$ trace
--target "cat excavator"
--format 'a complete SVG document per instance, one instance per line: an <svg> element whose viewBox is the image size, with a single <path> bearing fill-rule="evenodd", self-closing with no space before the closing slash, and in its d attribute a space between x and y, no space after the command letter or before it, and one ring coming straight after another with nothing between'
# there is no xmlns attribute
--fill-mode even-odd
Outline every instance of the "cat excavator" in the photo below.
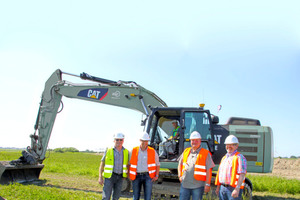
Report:
<svg viewBox="0 0 300 200"><path fill-rule="evenodd" d="M53 126L57 115L63 109L62 97L73 98L132 109L140 112L145 116L142 122L144 129L149 135L151 139L148 143L159 153L161 146L171 136L173 128L171 123L177 120L179 127L179 138L175 141L173 141L174 151L168 152L166 157L160 158L161 168L168 169L168 171L162 171L158 181L153 187L154 196L179 196L179 185L177 174L178 158L186 148L190 146L189 135L194 131L201 133L202 139L201 146L207 149L212 153L212 157L216 167L212 170L217 171L221 159L226 153L224 142L225 138L229 135L236 135L240 142L239 150L247 159L247 172L266 173L271 172L273 167L273 138L272 129L267 126L261 126L260 121L256 119L243 118L237 117L231 117L225 125L219 125L219 118L215 115L211 114L209 110L204 108L204 103L197 107L168 107L166 103L154 93L146 89L140 85L132 81L113 81L93 76L83 72L79 75L68 73L57 69L46 81L40 104L34 129L34 134L30 135L31 145L22 151L22 155L19 159L11 161L0 161L0 184L6 184L16 182L24 182L38 180L40 173L44 166L42 163L45 157ZM246 182L244 195L251 198L252 194L252 182L246 177ZM88 83L73 83L63 79L63 76L73 76L86 81ZM128 179L124 184L122 190L127 192L130 188L130 182Z"/></svg>

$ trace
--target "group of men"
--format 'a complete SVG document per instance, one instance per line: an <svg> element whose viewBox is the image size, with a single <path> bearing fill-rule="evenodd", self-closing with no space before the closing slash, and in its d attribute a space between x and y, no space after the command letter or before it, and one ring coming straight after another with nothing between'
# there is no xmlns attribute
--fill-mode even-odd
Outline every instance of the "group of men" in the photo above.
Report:
<svg viewBox="0 0 300 200"><path fill-rule="evenodd" d="M114 134L114 147L107 149L102 158L99 170L99 184L103 185L102 200L111 199L116 200L120 198L123 178L129 177L132 182L133 196L133 200L139 200L142 186L144 190L144 200L151 200L152 188L153 182L158 181L160 166L158 153L153 148L148 146L150 138L147 133L143 133L140 138L140 146L134 147L130 153L123 146L125 136L121 133ZM191 196L193 200L202 199L203 194L210 191L212 173L212 169L215 165L212 159L211 153L206 149L201 147L201 136L199 132L195 131L190 134L190 139L191 147L186 148L179 158L178 169L178 176L181 183L180 194L180 200L189 200ZM215 182L217 186L216 193L221 200L230 199L241 199L247 166L245 157L237 151L239 142L235 136L231 135L226 138L224 143L226 146L227 153L222 159L220 164Z"/></svg>

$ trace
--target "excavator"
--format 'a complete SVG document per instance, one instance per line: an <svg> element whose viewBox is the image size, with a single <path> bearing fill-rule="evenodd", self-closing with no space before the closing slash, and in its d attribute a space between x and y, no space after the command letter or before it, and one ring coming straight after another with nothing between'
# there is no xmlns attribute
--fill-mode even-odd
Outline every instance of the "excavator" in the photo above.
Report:
<svg viewBox="0 0 300 200"><path fill-rule="evenodd" d="M226 154L224 142L227 135L235 135L239 140L239 151L247 158L247 172L266 173L272 172L273 164L273 154L274 150L272 129L270 127L261 125L259 120L255 119L236 117L231 117L226 124L220 125L218 116L211 114L209 110L204 108L205 104L200 104L199 107L168 107L166 103L154 93L146 89L133 81L114 81L92 76L84 72L79 75L68 73L57 69L46 81L40 104L34 129L34 134L30 135L31 145L22 151L22 155L19 159L11 161L0 161L0 184L7 184L15 182L24 182L38 180L40 173L44 166L43 164L55 119L58 113L62 110L63 106L62 97L73 98L131 109L141 112L144 117L141 123L145 131L149 134L150 138L149 145L159 153L161 145L170 138L173 129L172 122L177 121L179 126L179 139L172 141L174 151L168 152L166 157L160 158L161 168L168 170L161 171L159 179L153 187L154 196L179 196L179 183L177 175L178 158L186 148L190 146L189 135L194 131L198 131L202 137L201 146L209 150L212 154L213 161L216 165L213 171L216 172L222 157ZM244 196L251 200L253 187L250 180L246 178L245 183ZM63 76L72 76L86 81L86 83L73 83L63 79ZM130 181L126 180L122 188L123 192L130 190Z"/></svg>

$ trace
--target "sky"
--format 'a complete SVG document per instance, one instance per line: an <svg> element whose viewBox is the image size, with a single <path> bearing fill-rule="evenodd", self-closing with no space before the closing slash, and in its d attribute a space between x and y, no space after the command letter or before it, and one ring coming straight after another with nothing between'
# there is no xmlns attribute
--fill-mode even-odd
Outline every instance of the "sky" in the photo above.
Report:
<svg viewBox="0 0 300 200"><path fill-rule="evenodd" d="M13 147L24 148L31 145L29 135L34 133L34 126L45 82L56 69L78 75L83 72L99 77L112 80L134 81L156 94L170 106L195 107L204 101L206 109L219 116L222 125L232 116L260 119L262 125L271 127L273 131L275 156L300 156L299 140L300 134L298 126L299 122L300 82L300 24L299 1L215 1L211 2L201 1L83 1L29 1L0 1L0 63L1 113L0 117L1 131L0 147ZM48 147L52 149L60 147L74 147L80 150L98 150L112 144L112 134L122 131L125 135L124 147L131 147L138 143L137 135L144 130L140 125L141 113L132 110L63 97L64 110L57 116ZM67 76L62 77L75 83L81 80ZM219 112L217 106L222 104L222 108Z"/></svg>

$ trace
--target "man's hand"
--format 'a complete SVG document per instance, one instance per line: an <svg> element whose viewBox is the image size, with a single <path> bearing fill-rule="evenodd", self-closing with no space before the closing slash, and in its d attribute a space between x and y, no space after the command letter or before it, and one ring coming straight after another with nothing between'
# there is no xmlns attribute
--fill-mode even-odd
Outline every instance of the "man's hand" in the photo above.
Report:
<svg viewBox="0 0 300 200"><path fill-rule="evenodd" d="M179 181L182 182L182 177L183 176L179 177Z"/></svg>
<svg viewBox="0 0 300 200"><path fill-rule="evenodd" d="M240 188L239 190L239 188L235 188L232 193L231 195L233 198L237 198L239 195Z"/></svg>
<svg viewBox="0 0 300 200"><path fill-rule="evenodd" d="M100 177L99 177L98 181L100 185L103 185L104 184L104 180L102 176Z"/></svg>
<svg viewBox="0 0 300 200"><path fill-rule="evenodd" d="M205 186L204 191L204 193L208 193L210 190L210 186Z"/></svg>
<svg viewBox="0 0 300 200"><path fill-rule="evenodd" d="M158 180L158 176L154 176L156 177L152 178L152 182L154 182Z"/></svg>

